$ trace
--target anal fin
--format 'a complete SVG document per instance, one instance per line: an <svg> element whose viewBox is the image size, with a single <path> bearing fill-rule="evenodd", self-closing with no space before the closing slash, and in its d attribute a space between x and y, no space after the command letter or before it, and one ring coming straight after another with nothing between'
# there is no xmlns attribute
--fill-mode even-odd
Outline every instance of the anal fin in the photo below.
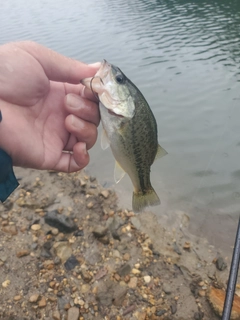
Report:
<svg viewBox="0 0 240 320"><path fill-rule="evenodd" d="M125 173L125 172L116 160L115 164L114 175L115 184L116 183L120 182L120 180L124 177Z"/></svg>

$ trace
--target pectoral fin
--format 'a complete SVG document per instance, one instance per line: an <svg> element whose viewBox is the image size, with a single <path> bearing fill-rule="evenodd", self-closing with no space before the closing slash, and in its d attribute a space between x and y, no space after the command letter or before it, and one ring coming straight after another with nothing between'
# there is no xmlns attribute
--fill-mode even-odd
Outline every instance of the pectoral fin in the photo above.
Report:
<svg viewBox="0 0 240 320"><path fill-rule="evenodd" d="M110 145L109 140L106 133L105 129L102 130L101 141L101 146L103 150L106 150L109 146Z"/></svg>
<svg viewBox="0 0 240 320"><path fill-rule="evenodd" d="M158 148L157 153L155 157L155 160L160 158L168 154L167 151L158 144Z"/></svg>
<svg viewBox="0 0 240 320"><path fill-rule="evenodd" d="M117 183L124 177L125 173L125 172L121 167L117 161L115 162L114 177L115 183Z"/></svg>

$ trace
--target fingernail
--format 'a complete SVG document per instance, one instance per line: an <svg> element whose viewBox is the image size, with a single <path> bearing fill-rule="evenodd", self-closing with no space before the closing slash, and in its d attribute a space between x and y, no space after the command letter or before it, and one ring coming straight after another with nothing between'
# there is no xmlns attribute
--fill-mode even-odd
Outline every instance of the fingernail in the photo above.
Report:
<svg viewBox="0 0 240 320"><path fill-rule="evenodd" d="M70 94L69 93L66 97L66 102L69 107L74 108L79 108L80 106L80 100L76 97Z"/></svg>

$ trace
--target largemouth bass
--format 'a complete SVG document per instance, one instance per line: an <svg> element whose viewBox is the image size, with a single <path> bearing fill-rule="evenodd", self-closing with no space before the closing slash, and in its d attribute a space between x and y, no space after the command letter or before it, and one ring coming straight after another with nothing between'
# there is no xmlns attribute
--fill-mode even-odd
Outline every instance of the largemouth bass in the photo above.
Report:
<svg viewBox="0 0 240 320"><path fill-rule="evenodd" d="M157 124L153 114L146 100L139 90L124 74L120 69L104 60L99 70L93 78L87 78L82 80L82 84L91 89L98 94L101 119L103 127L103 131L101 144L104 150L110 145L113 154L116 160L114 175L116 184L122 179L125 173L128 174L134 187L132 202L132 207L135 212L141 211L146 207L160 204L160 200L153 188L150 181L150 168L156 158L164 156L167 152L158 144Z"/></svg>

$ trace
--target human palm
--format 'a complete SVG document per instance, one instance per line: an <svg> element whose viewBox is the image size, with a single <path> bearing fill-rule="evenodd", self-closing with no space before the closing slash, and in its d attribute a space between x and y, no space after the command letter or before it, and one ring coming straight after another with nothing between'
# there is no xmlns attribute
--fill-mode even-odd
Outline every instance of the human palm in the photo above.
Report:
<svg viewBox="0 0 240 320"><path fill-rule="evenodd" d="M99 114L97 106L92 95L79 84L80 79L94 75L98 69L97 65L86 65L60 55L46 48L31 42L19 42L0 47L0 109L2 113L2 121L0 125L0 147L6 151L12 158L14 165L42 169L53 169L68 172L78 171L88 163L89 157L86 150L92 147L97 137L97 126L99 122Z"/></svg>

